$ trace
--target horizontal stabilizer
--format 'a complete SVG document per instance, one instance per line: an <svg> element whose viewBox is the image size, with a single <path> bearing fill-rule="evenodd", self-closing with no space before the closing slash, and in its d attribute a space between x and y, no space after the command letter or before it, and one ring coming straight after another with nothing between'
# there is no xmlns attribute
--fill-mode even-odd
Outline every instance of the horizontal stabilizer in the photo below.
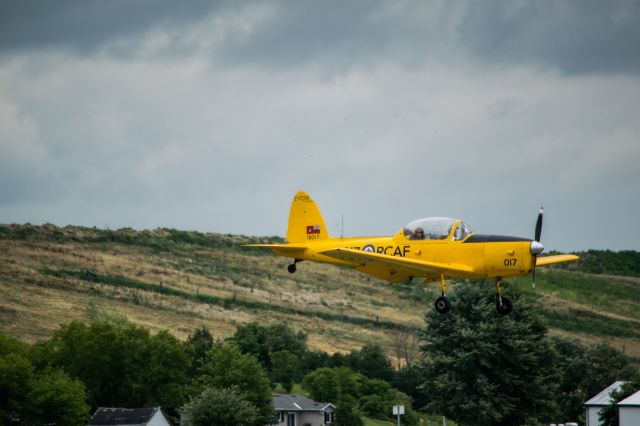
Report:
<svg viewBox="0 0 640 426"><path fill-rule="evenodd" d="M541 256L537 257L536 262L536 266L544 266L553 264L557 263L579 260L579 256L573 255L563 254L565 255L559 255Z"/></svg>
<svg viewBox="0 0 640 426"><path fill-rule="evenodd" d="M307 248L305 245L297 244L248 244L243 246L247 247L268 248L278 252L282 251L283 252L292 252L303 251Z"/></svg>

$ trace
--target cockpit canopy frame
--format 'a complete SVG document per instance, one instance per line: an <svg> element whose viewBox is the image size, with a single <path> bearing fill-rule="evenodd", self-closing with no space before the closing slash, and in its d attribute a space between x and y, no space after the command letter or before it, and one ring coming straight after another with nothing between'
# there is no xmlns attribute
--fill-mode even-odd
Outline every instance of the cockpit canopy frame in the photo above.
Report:
<svg viewBox="0 0 640 426"><path fill-rule="evenodd" d="M454 241L461 241L474 232L464 223L458 219L443 217L429 217L412 221L403 228L402 231L405 237L410 240L443 240L450 238Z"/></svg>

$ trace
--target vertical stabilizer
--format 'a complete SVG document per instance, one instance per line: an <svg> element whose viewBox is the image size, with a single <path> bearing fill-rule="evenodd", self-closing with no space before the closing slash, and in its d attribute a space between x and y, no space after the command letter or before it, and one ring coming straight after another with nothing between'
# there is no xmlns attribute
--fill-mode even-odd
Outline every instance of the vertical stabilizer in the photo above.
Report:
<svg viewBox="0 0 640 426"><path fill-rule="evenodd" d="M291 243L311 242L330 238L329 234L322 216L318 207L311 197L305 191L299 191L294 197L291 205L286 240Z"/></svg>

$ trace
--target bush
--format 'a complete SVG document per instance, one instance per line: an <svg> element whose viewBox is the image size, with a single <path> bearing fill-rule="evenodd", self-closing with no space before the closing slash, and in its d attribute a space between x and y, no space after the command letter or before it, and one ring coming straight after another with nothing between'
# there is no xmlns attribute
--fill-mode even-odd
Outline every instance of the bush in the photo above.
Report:
<svg viewBox="0 0 640 426"><path fill-rule="evenodd" d="M255 406L248 401L236 387L224 388L209 387L180 410L183 417L183 426L224 426L228 425L243 426L252 426L257 424L258 412Z"/></svg>

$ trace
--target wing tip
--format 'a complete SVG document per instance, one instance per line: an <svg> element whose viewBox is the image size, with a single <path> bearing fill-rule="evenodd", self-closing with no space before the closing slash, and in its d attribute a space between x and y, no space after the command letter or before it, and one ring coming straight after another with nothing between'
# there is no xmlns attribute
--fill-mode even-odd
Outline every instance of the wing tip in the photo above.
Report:
<svg viewBox="0 0 640 426"><path fill-rule="evenodd" d="M579 256L571 254L564 254L560 255L556 255L544 256L537 257L536 262L536 266L545 266L554 264L567 262L579 260Z"/></svg>

